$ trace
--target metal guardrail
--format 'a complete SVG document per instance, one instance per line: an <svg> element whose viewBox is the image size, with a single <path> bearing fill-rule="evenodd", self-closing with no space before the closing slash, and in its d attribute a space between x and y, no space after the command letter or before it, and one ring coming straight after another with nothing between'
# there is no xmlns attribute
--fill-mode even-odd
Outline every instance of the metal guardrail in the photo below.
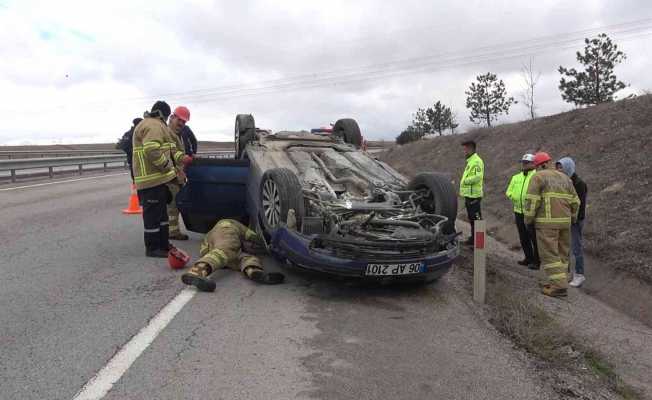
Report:
<svg viewBox="0 0 652 400"><path fill-rule="evenodd" d="M82 175L84 165L102 165L105 172L110 164L122 163L124 168L127 168L126 154L120 152L119 154L97 155L68 157L29 158L0 160L0 172L10 172L11 181L15 183L17 178L16 171L22 170L47 169L49 177L53 179L54 173L54 168L76 166L78 167L79 174ZM233 158L234 151L219 151L208 151L198 153L198 156L210 158Z"/></svg>
<svg viewBox="0 0 652 400"><path fill-rule="evenodd" d="M105 171L107 170L109 164L122 163L126 168L126 155L122 154L116 155L101 155L89 156L67 157L37 158L31 158L4 160L0 160L0 171L10 171L11 181L16 183L16 171L20 170L43 169L48 168L49 177L52 178L54 174L54 168L61 167L77 166L80 175L83 174L83 165L95 165L102 164Z"/></svg>
<svg viewBox="0 0 652 400"><path fill-rule="evenodd" d="M0 150L0 157L8 159L37 158L75 156L91 155L112 154L118 155L119 154L124 154L119 150L105 149L107 150Z"/></svg>
<svg viewBox="0 0 652 400"><path fill-rule="evenodd" d="M0 150L0 158L11 159L36 158L59 157L69 157L95 155L116 155L125 154L120 150L109 149L101 150L103 149L85 150L76 150ZM214 154L224 152L234 152L227 150L209 150L204 152L200 152L197 154Z"/></svg>

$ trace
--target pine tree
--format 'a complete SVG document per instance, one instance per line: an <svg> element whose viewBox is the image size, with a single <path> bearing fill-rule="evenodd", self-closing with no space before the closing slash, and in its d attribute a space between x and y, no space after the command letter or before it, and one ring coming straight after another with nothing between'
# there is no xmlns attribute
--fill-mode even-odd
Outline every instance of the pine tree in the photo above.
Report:
<svg viewBox="0 0 652 400"><path fill-rule="evenodd" d="M583 54L578 51L576 55L577 60L584 66L584 71L578 71L574 68L559 67L559 71L562 76L559 86L563 100L579 106L588 105L594 105L613 101L615 93L627 86L624 82L618 80L614 72L615 66L626 60L626 56L608 36L603 33L592 39L585 38L585 46Z"/></svg>
<svg viewBox="0 0 652 400"><path fill-rule="evenodd" d="M411 125L410 125L396 138L396 143L400 145L419 140L424 136L424 132L418 129Z"/></svg>
<svg viewBox="0 0 652 400"><path fill-rule="evenodd" d="M449 107L441 103L441 101L437 101L433 106L425 109L420 108L415 115L412 125L417 129L423 132L427 135L437 133L441 136L446 129L454 130L458 125L454 119L452 111Z"/></svg>
<svg viewBox="0 0 652 400"><path fill-rule="evenodd" d="M465 93L467 95L466 106L470 111L470 121L478 124L484 122L490 128L492 121L497 120L498 116L504 113L508 114L510 106L516 102L513 97L507 97L505 85L502 80L498 80L496 75L490 72L476 77L477 82L473 82L469 88Z"/></svg>

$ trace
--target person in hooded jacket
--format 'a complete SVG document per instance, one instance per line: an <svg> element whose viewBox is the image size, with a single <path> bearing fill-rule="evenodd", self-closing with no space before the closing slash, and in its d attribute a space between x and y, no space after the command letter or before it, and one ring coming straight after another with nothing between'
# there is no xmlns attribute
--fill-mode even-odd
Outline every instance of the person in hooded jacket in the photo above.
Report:
<svg viewBox="0 0 652 400"><path fill-rule="evenodd" d="M574 160L569 157L564 157L556 162L556 168L561 171L566 175L570 177L574 187L580 200L580 204L577 221L571 225L571 245L572 253L575 259L575 271L573 279L569 284L572 287L579 287L585 282L584 267L583 247L582 243L584 223L586 211L586 204L588 189L586 184L577 174Z"/></svg>

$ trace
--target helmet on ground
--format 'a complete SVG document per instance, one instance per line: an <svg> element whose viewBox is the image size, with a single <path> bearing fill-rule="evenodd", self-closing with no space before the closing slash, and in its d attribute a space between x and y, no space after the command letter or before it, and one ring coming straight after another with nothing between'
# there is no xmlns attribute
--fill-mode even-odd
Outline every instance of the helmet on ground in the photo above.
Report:
<svg viewBox="0 0 652 400"><path fill-rule="evenodd" d="M188 122L190 118L190 113L188 108L184 106L179 106L177 107L176 107L173 113L176 117L184 121L184 122Z"/></svg>
<svg viewBox="0 0 652 400"><path fill-rule="evenodd" d="M168 260L169 264L172 269L181 269L185 267L190 260L190 256L182 250L177 248L173 247L168 251Z"/></svg>
<svg viewBox="0 0 652 400"><path fill-rule="evenodd" d="M534 161L533 161L535 166L539 166L543 164L552 160L552 159L548 153L544 152L537 152L534 157Z"/></svg>

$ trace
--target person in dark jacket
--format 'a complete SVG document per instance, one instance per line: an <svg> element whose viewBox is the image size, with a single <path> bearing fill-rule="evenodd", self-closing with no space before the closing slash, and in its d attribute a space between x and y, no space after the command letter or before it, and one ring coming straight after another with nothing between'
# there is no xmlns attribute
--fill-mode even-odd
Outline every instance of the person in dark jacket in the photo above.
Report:
<svg viewBox="0 0 652 400"><path fill-rule="evenodd" d="M182 129L180 135L184 145L185 150L185 154L191 156L197 153L198 143L196 138L193 132L187 124Z"/></svg>
<svg viewBox="0 0 652 400"><path fill-rule="evenodd" d="M575 163L571 157L564 157L556 162L556 168L571 178L575 189L580 200L580 204L577 222L571 225L571 246L573 255L575 259L575 271L573 279L569 285L572 287L579 287L585 282L584 269L584 264L582 240L586 206L587 194L588 191L586 183L577 175L575 168Z"/></svg>
<svg viewBox="0 0 652 400"><path fill-rule="evenodd" d="M135 128L142 120L142 118L135 118L132 122L132 127L126 132L123 135L116 145L116 149L121 150L126 153L127 162L128 164L131 176L133 182L134 178L132 165L133 155L133 147L132 143L133 137L133 133Z"/></svg>

